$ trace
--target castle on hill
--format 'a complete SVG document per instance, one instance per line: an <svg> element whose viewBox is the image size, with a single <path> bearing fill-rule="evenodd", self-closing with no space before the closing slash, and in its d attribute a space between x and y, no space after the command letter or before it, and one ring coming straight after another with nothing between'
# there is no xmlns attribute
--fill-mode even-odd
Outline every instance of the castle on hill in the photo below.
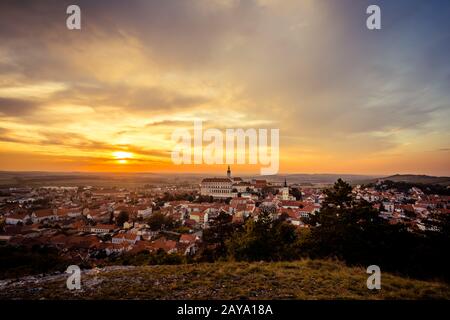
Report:
<svg viewBox="0 0 450 320"><path fill-rule="evenodd" d="M269 186L269 183L265 180L259 180L255 179L251 181L245 181L240 177L232 177L230 166L228 166L226 177L221 177L205 178L201 181L200 194L204 196L211 196L215 198L234 198L238 196L251 198L251 193L260 191L265 187ZM279 196L281 200L291 200L292 196L290 196L286 179L283 186L279 189L280 193Z"/></svg>

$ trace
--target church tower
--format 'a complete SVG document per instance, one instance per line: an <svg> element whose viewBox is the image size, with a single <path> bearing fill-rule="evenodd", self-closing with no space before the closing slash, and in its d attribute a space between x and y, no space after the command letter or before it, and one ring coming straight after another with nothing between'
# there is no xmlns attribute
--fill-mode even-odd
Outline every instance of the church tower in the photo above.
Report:
<svg viewBox="0 0 450 320"><path fill-rule="evenodd" d="M230 178L231 178L231 172L230 167L228 164L227 177Z"/></svg>
<svg viewBox="0 0 450 320"><path fill-rule="evenodd" d="M289 200L289 187L288 187L286 179L285 179L283 188L281 190L281 194L282 200Z"/></svg>

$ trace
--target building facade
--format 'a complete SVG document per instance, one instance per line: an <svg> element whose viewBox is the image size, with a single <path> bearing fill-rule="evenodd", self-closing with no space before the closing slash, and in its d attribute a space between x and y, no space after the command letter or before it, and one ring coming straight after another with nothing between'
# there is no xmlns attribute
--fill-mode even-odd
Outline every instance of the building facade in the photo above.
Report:
<svg viewBox="0 0 450 320"><path fill-rule="evenodd" d="M230 167L228 165L227 177L213 178L206 178L202 180L201 185L200 193L204 196L211 196L215 198L224 198L235 197L237 193L234 189L233 185L238 181L243 181L239 178L232 178L231 173Z"/></svg>
<svg viewBox="0 0 450 320"><path fill-rule="evenodd" d="M212 196L216 198L227 198L233 196L232 189L233 191L233 181L229 178L204 178L201 183L201 195L208 196Z"/></svg>

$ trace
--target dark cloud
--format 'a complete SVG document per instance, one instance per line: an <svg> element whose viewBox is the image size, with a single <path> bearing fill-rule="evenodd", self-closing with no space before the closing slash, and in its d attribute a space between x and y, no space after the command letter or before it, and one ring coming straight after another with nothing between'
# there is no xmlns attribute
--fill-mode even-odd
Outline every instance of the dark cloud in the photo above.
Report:
<svg viewBox="0 0 450 320"><path fill-rule="evenodd" d="M72 32L67 29L65 23L66 15L65 10L71 1L56 1L52 0L38 1L27 0L18 2L6 0L0 3L0 36L3 42L20 63L15 66L29 78L49 78L53 80L63 80L68 74L74 79L89 81L96 78L89 74L84 74L68 63L60 53L52 50L53 46L68 47L76 51L82 51L84 45L89 45L102 39L116 39L120 41L130 37L138 39L144 44L142 48L152 61L173 70L185 69L196 71L210 65L216 54L220 53L228 38L238 34L247 33L256 28L259 7L256 1L238 1L231 5L224 6L212 1L185 0L149 1L136 0L128 1L77 1L82 13L82 32ZM10 64L2 67L10 69Z"/></svg>
<svg viewBox="0 0 450 320"><path fill-rule="evenodd" d="M59 92L51 97L52 101L57 101L82 105L88 105L95 109L97 107L111 106L121 108L126 111L135 112L169 111L186 108L199 106L209 101L209 99L203 96L186 94L173 90L157 87L149 87L129 86L121 84L114 85L96 82L95 85L72 85L69 89Z"/></svg>
<svg viewBox="0 0 450 320"><path fill-rule="evenodd" d="M4 128L0 128L0 141L3 142L23 143L26 143L26 140L21 139L14 136L14 132L8 129Z"/></svg>
<svg viewBox="0 0 450 320"><path fill-rule="evenodd" d="M0 114L6 116L21 116L35 111L39 104L35 102L27 100L8 98L4 98L0 97Z"/></svg>
<svg viewBox="0 0 450 320"><path fill-rule="evenodd" d="M80 150L89 151L93 151L97 150L102 151L107 150L111 150L111 145L103 142L92 140L81 134L76 133L64 132L56 132L50 131L44 132L40 131L39 134L39 140L38 144L43 145L55 145L68 147L72 147Z"/></svg>

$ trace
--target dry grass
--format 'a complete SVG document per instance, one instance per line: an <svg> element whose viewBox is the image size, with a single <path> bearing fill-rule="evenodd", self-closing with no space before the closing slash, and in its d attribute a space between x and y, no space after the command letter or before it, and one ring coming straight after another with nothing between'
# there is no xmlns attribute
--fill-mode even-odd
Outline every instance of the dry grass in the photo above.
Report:
<svg viewBox="0 0 450 320"><path fill-rule="evenodd" d="M82 291L69 291L65 285L65 276L54 277L31 283L12 284L1 290L0 298L5 299L17 298L22 299L172 299L450 299L450 287L444 283L420 281L382 273L382 290L368 290L366 286L367 274L363 268L351 268L335 261L311 260L304 260L295 262L261 263L221 263L163 266L130 267L118 270L104 270L97 274L82 274Z"/></svg>

